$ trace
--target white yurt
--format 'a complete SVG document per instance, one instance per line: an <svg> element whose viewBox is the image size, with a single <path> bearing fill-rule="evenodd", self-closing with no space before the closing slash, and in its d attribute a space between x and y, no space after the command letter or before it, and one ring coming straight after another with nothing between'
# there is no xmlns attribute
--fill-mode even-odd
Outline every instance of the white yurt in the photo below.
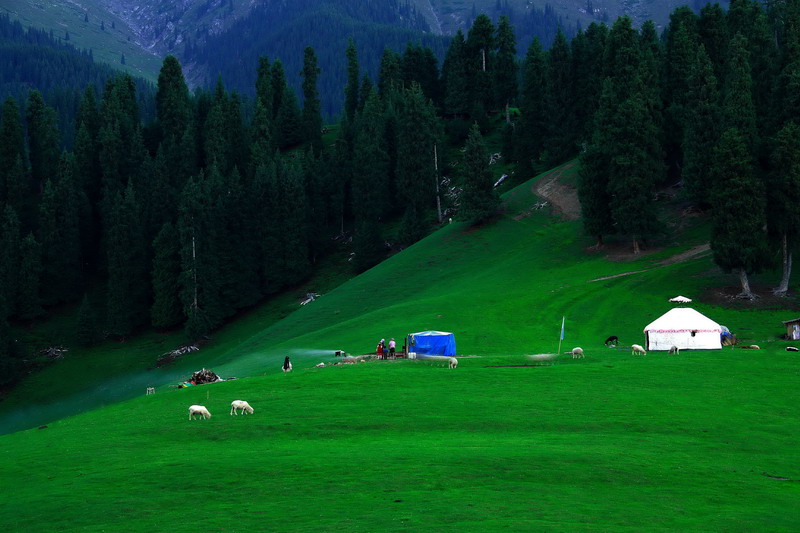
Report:
<svg viewBox="0 0 800 533"><path fill-rule="evenodd" d="M646 350L667 351L673 346L683 349L721 349L721 340L722 326L692 308L680 307L672 309L645 327L644 332L646 336Z"/></svg>

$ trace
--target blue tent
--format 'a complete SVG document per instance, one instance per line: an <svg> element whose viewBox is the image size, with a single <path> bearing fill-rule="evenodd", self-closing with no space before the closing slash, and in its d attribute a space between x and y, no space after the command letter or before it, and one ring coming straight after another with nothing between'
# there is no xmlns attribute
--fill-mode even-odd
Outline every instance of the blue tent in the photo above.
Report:
<svg viewBox="0 0 800 533"><path fill-rule="evenodd" d="M452 356L456 355L456 345L453 333L437 331L425 331L421 332L409 334L407 340L408 352L415 352L419 355L435 355Z"/></svg>

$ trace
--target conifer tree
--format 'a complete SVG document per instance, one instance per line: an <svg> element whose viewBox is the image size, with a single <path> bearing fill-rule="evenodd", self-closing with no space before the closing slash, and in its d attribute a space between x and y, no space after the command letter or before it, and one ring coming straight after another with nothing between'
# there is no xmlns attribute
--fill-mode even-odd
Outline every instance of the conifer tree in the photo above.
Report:
<svg viewBox="0 0 800 533"><path fill-rule="evenodd" d="M515 103L518 90L517 82L516 45L516 37L507 15L501 15L498 23L496 40L497 50L494 71L495 105L499 110Z"/></svg>
<svg viewBox="0 0 800 533"><path fill-rule="evenodd" d="M164 60L158 78L158 89L156 95L156 105L159 124L163 139L170 140L172 145L177 145L187 126L191 116L191 106L188 88L184 78L181 66L177 59L169 54Z"/></svg>
<svg viewBox="0 0 800 533"><path fill-rule="evenodd" d="M463 116L469 112L470 108L469 74L465 40L460 28L451 39L442 69L442 83L444 87L444 110L449 114Z"/></svg>
<svg viewBox="0 0 800 533"><path fill-rule="evenodd" d="M381 57L377 83L379 93L382 98L386 98L390 92L393 92L400 89L402 82L402 77L400 69L400 58L398 54L389 48L384 48Z"/></svg>
<svg viewBox="0 0 800 533"><path fill-rule="evenodd" d="M276 128L279 148L284 149L296 145L302 141L302 116L296 95L292 90L286 87L276 119Z"/></svg>
<svg viewBox="0 0 800 533"><path fill-rule="evenodd" d="M322 151L322 125L321 106L317 84L317 80L320 73L320 69L318 65L316 56L312 47L306 47L304 53L303 79L302 90L303 88L302 135L303 141L311 146L315 153L318 154Z"/></svg>
<svg viewBox="0 0 800 533"><path fill-rule="evenodd" d="M546 67L544 53L538 39L534 37L525 57L523 72L523 83L521 97L521 117L518 128L518 135L515 158L518 162L517 171L517 181L524 181L532 177L537 169L544 146L544 141L547 129L547 118L545 114L545 71Z"/></svg>
<svg viewBox="0 0 800 533"><path fill-rule="evenodd" d="M764 230L766 224L764 191L763 184L754 174L753 157L747 145L747 137L735 128L728 128L723 134L712 155L711 173L715 192L715 205L712 214L713 223L711 245L714 261L724 272L738 272L742 290L738 297L748 299L756 298L749 285L749 275L760 271L764 265L764 259L767 255L765 247L767 240Z"/></svg>
<svg viewBox="0 0 800 533"><path fill-rule="evenodd" d="M554 42L546 56L546 75L545 112L547 119L548 129L544 144L547 152L547 162L552 165L562 162L574 156L576 150L572 111L574 107L573 102L573 86L572 79L570 49L563 32L559 29Z"/></svg>
<svg viewBox="0 0 800 533"><path fill-rule="evenodd" d="M29 94L26 109L29 155L32 181L37 190L41 190L46 180L56 175L58 169L60 142L55 111L50 107L46 105L40 91L34 90Z"/></svg>
<svg viewBox="0 0 800 533"><path fill-rule="evenodd" d="M181 268L180 245L178 232L172 222L166 222L161 229L153 242L154 255L151 279L153 287L153 303L150 310L150 316L151 324L157 328L169 328L180 324L184 319L180 298L179 283Z"/></svg>
<svg viewBox="0 0 800 533"><path fill-rule="evenodd" d="M61 158L58 175L53 179L47 180L40 206L39 232L43 255L43 285L47 287L44 303L48 305L74 301L82 290L79 196L74 174L74 157L70 154L64 153Z"/></svg>
<svg viewBox="0 0 800 533"><path fill-rule="evenodd" d="M281 236L282 265L286 284L293 284L303 280L309 273L310 268L308 244L308 237L306 216L308 205L302 171L295 165L290 165L285 167L279 175L279 184L282 221L283 225Z"/></svg>
<svg viewBox="0 0 800 533"><path fill-rule="evenodd" d="M373 93L368 99L359 118L358 129L354 150L352 192L353 210L355 222L354 249L355 254L354 269L358 272L364 271L379 262L383 246L379 229L381 223L385 223L391 210L387 179L389 159L384 146L384 120L382 104L378 96Z"/></svg>
<svg viewBox="0 0 800 533"><path fill-rule="evenodd" d="M729 34L725 10L717 3L709 3L701 8L700 15L698 22L698 31L701 41L705 48L714 69L714 75L719 83L724 79L724 65L727 54L727 50L731 35Z"/></svg>
<svg viewBox="0 0 800 533"><path fill-rule="evenodd" d="M20 223L15 211L10 206L6 205L0 221L0 322L15 314L17 298L19 293L19 273L21 260L20 253Z"/></svg>
<svg viewBox="0 0 800 533"><path fill-rule="evenodd" d="M44 315L41 305L41 276L42 272L41 255L41 247L31 232L22 241L20 248L20 266L18 279L17 316L23 320L30 320Z"/></svg>
<svg viewBox="0 0 800 533"><path fill-rule="evenodd" d="M756 112L752 96L752 81L750 65L748 58L747 39L741 34L736 34L730 43L723 99L723 121L725 128L735 128L742 135L751 154L756 155L759 144L758 132L756 125Z"/></svg>
<svg viewBox="0 0 800 533"><path fill-rule="evenodd" d="M590 142L593 117L597 110L602 89L603 52L608 32L607 26L592 22L585 32L579 32L572 41L572 55L574 78L573 84L574 90L574 110L576 133L576 139L579 144L584 144Z"/></svg>
<svg viewBox="0 0 800 533"><path fill-rule="evenodd" d="M500 202L499 197L493 187L492 173L489 169L489 158L478 124L473 124L466 142L461 173L463 189L460 195L459 217L465 220L471 225L478 225L492 218L496 213Z"/></svg>
<svg viewBox="0 0 800 533"><path fill-rule="evenodd" d="M470 93L475 106L472 112L472 119L483 119L485 114L490 110L494 102L492 89L493 57L492 53L495 47L495 29L489 17L484 14L480 14L475 19L468 33L466 43L466 52L468 59L471 78L470 83L471 89Z"/></svg>
<svg viewBox="0 0 800 533"><path fill-rule="evenodd" d="M358 106L359 86L360 79L358 58L355 43L350 37L346 51L347 65L347 83L345 87L345 101L344 110L346 120L350 122L354 120L355 114Z"/></svg>
<svg viewBox="0 0 800 533"><path fill-rule="evenodd" d="M439 138L439 128L432 103L424 97L420 87L415 84L404 93L403 103L398 125L397 150L397 168L398 188L407 209L403 223L403 233L412 243L423 236L428 211L436 205L438 177L435 170L434 148Z"/></svg>
<svg viewBox="0 0 800 533"><path fill-rule="evenodd" d="M111 210L106 239L107 243L108 284L107 293L107 315L108 329L111 334L124 338L148 322L151 299L149 272L150 263L143 259L146 255L146 245L141 227L137 222L141 217L141 208L135 195L133 184L129 184L125 191L117 193Z"/></svg>
<svg viewBox="0 0 800 533"><path fill-rule="evenodd" d="M800 127L794 122L789 122L778 132L772 157L772 172L767 185L767 222L770 233L779 244L782 254L782 278L779 286L774 289L775 294L782 296L787 294L791 277L793 252L800 241L800 212L797 208L800 203Z"/></svg>
<svg viewBox="0 0 800 533"><path fill-rule="evenodd" d="M8 174L16 163L18 157L24 159L24 139L20 115L20 111L16 101L13 97L9 97L3 102L2 115L0 118L0 203L7 201L8 195L8 186L7 188Z"/></svg>
<svg viewBox="0 0 800 533"><path fill-rule="evenodd" d="M687 82L686 107L686 130L683 146L683 165L682 176L686 195L697 203L707 205L711 203L710 156L719 139L719 121L720 117L718 88L712 64L705 51L704 45L700 45L696 53Z"/></svg>
<svg viewBox="0 0 800 533"><path fill-rule="evenodd" d="M288 89L283 65L280 59L276 59L272 64L270 76L271 80L272 108L272 115L273 121L277 119L283 98ZM259 89L259 95L266 95L266 91Z"/></svg>

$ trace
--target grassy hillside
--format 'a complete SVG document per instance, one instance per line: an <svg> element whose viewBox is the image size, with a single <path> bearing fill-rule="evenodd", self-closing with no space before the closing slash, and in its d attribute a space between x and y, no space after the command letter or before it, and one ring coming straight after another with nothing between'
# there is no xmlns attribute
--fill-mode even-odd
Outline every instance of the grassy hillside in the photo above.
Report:
<svg viewBox="0 0 800 533"><path fill-rule="evenodd" d="M9 14L12 20L18 20L26 27L32 27L52 32L54 37L64 39L69 34L69 43L79 49L91 50L96 61L108 64L115 68L155 82L162 62L162 58L145 49L138 40L133 29L127 26L123 19L105 10L100 2L89 0L81 3L65 2L56 2L44 3L31 0L18 0L0 5L0 12ZM125 58L125 65L121 62L123 54Z"/></svg>
<svg viewBox="0 0 800 533"><path fill-rule="evenodd" d="M202 367L212 368L223 377L257 376L277 372L284 355L291 355L299 368L332 359L333 350L342 349L353 354L371 352L380 338L400 338L410 332L433 329L455 332L459 354L500 355L552 352L557 349L562 315L566 318L565 350L580 345L592 356L608 335L617 334L625 345L644 342L642 328L670 308L667 299L680 293L695 298L695 308L723 324L749 342L773 342L783 331L781 321L796 316L796 300L783 301L773 309L769 303L717 305L720 289L734 281L713 266L708 253L691 256L684 262L670 262L676 255L706 242L706 226L701 216L682 220L665 209L665 218L680 237L680 246L667 241L638 259L608 260L605 252L588 252L579 222L542 210L529 209L540 199L532 193L536 180L506 193L507 214L486 228L470 229L454 222L362 275L334 289L338 280L318 280L247 316L216 334L212 343L167 368L153 369L157 356L181 344L181 335L152 335L122 344L110 343L86 352L75 348L66 359L29 378L0 405L0 425L7 431L44 424L55 418L87 409L96 403L109 403L138 395L145 387L174 385ZM295 297L309 289L323 293L323 297L301 308ZM64 318L51 331L51 340L62 338L75 324ZM578 168L574 164L559 170L561 184L570 184ZM611 244L609 250L626 247L626 243Z"/></svg>
<svg viewBox="0 0 800 533"><path fill-rule="evenodd" d="M680 230L681 245L664 242L635 261L623 253L626 245L612 243L602 252L589 251L578 222L546 210L535 210L534 180L505 194L507 213L495 223L479 230L452 224L278 321L285 309L298 305L291 297L242 318L218 334L210 345L163 370L145 370L177 337L154 337L70 356L27 381L3 405L2 427L44 419L48 427L0 436L0 486L16 488L0 500L0 522L10 531L331 531L542 531L797 531L800 518L789 510L800 494L800 455L793 443L800 428L796 389L798 356L777 339L796 302L747 304L728 302L721 295L730 279L715 269L703 248L707 230L702 218L680 218L664 206L666 221ZM642 358L601 344L607 335L618 334L624 346L643 341L642 327L670 308L667 299L680 293L695 298L696 308L764 349L684 352L674 357L655 351ZM312 369L319 362L332 362L335 348L355 353L372 351L377 340L425 329L455 331L462 360L453 372L436 361L392 361ZM178 390L168 387L202 366L242 379ZM559 357L544 366L527 356L557 350L561 316L567 317L563 351L582 345L586 359ZM228 416L233 399L246 399L257 409L253 416ZM187 421L187 406L204 403L214 415L210 420ZM283 376L278 367L285 354L293 357L295 372ZM562 184L574 179L575 164L560 170ZM98 406L104 407L52 422L59 416ZM149 385L159 386L155 396L142 395ZM773 273L755 282L772 282Z"/></svg>

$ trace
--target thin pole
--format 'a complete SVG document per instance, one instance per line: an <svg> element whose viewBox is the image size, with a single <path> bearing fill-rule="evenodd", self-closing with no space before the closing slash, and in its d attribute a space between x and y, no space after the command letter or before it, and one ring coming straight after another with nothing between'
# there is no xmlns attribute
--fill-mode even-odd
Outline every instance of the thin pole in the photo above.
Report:
<svg viewBox="0 0 800 533"><path fill-rule="evenodd" d="M562 321L561 330L558 348L557 355L560 355L561 351L561 344L564 337L565 316L562 316Z"/></svg>

